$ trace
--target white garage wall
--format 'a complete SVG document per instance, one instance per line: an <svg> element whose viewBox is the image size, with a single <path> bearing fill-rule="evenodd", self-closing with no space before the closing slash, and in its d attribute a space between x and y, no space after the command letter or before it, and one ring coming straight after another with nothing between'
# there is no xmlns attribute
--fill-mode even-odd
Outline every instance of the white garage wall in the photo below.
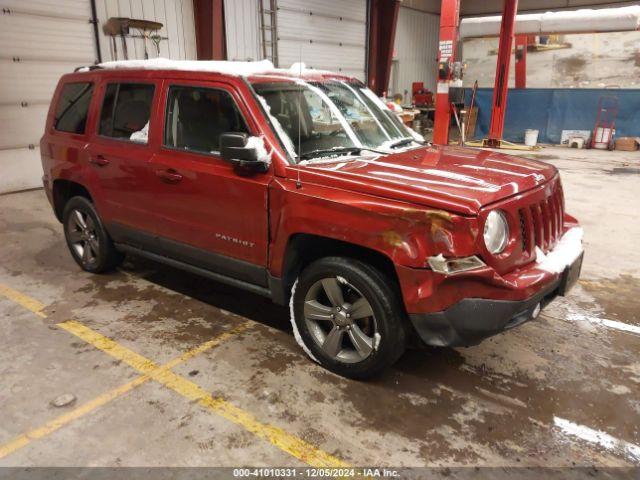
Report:
<svg viewBox="0 0 640 480"><path fill-rule="evenodd" d="M224 3L226 38L227 60L258 60L262 59L260 28L259 17L259 0L225 0Z"/></svg>
<svg viewBox="0 0 640 480"><path fill-rule="evenodd" d="M191 60L197 58L196 49L194 13L192 0L96 0L96 7L100 33L100 44L103 61L112 60L109 43L109 37L102 33L102 25L109 17L125 17L155 21L163 24L163 28L158 31L159 35L168 39L160 42L160 56L175 59L187 59ZM126 39L129 58L144 59L144 44L142 39ZM153 42L147 41L147 50L150 58L157 56ZM117 37L116 42L118 49L119 58L122 59L121 41Z"/></svg>
<svg viewBox="0 0 640 480"><path fill-rule="evenodd" d="M394 64L390 81L390 89L395 93L404 94L404 90L408 90L408 102L411 97L411 86L414 81L423 81L426 88L435 91L436 85L437 58L439 34L439 16L401 6L399 12L394 47Z"/></svg>
<svg viewBox="0 0 640 480"><path fill-rule="evenodd" d="M38 144L44 128L44 124L51 97L60 76L81 65L90 65L97 61L90 0L0 0L0 173L0 194L41 186L42 174ZM95 0L99 25L112 16L130 17L158 21L165 25L159 34L170 38L161 42L161 56L178 59L196 59L195 29L192 0ZM145 58L142 39L128 41L129 58ZM100 42L103 60L111 60L108 38L100 32ZM151 57L155 56L155 48L149 41L148 48Z"/></svg>

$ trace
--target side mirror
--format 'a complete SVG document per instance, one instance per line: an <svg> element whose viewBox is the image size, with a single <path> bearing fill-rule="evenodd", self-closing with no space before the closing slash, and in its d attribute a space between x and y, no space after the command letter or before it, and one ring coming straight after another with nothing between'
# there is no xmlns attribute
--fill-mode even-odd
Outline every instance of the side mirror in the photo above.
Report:
<svg viewBox="0 0 640 480"><path fill-rule="evenodd" d="M220 151L222 158L231 162L240 174L247 174L258 171L263 172L268 170L268 163L258 159L258 150L254 147L246 147L249 137L246 133L234 132L222 133L219 139Z"/></svg>

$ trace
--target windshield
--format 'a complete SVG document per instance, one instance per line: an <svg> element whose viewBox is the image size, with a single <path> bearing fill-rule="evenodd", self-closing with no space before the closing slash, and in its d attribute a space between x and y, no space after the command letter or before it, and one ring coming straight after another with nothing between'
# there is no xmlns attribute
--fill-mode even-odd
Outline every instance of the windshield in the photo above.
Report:
<svg viewBox="0 0 640 480"><path fill-rule="evenodd" d="M389 152L396 148L418 145L423 140L418 134L406 128L394 113L390 111L378 97L361 83L336 80L317 82L307 82L300 80L295 83L288 82L254 83L253 87L268 113L274 128L292 157L297 161L348 153L357 153L361 150L371 149L383 152Z"/></svg>

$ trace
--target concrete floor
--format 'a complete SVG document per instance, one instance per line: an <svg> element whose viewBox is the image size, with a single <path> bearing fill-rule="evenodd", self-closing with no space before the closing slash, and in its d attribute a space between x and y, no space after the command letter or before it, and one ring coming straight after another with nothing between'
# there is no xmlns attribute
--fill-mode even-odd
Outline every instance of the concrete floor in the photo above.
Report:
<svg viewBox="0 0 640 480"><path fill-rule="evenodd" d="M584 224L586 253L582 279L569 297L556 301L536 320L473 348L412 350L380 379L365 384L340 378L311 363L292 339L287 311L262 298L159 265L131 258L114 274L96 276L81 272L68 254L61 230L41 190L0 196L0 287L14 294L13 301L0 294L0 466L304 466L306 452L354 465L401 466L609 466L640 465L640 266L639 153L584 151L549 148L533 154L556 165L562 172L569 211ZM137 378L147 365L133 368L113 350L107 354L58 325L71 318L159 365L240 325L247 328L222 338L219 343L174 367L170 379L161 375L126 390L121 386ZM45 304L39 316L16 302L15 291ZM77 397L72 406L54 407L49 402L67 392ZM206 406L196 392L211 393L219 402ZM22 297L16 299L37 312L41 308Z"/></svg>

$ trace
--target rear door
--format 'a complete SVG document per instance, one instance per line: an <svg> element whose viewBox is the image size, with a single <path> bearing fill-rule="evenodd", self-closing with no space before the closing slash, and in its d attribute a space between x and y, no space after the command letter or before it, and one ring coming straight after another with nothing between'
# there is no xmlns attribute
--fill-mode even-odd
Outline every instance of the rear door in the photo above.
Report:
<svg viewBox="0 0 640 480"><path fill-rule="evenodd" d="M59 179L78 181L81 177L80 173L87 159L88 127L95 115L90 107L92 103L96 85L92 78L84 78L80 81L72 80L60 84L56 91L48 117L46 129L40 143L41 160L44 172L43 182L49 196L52 192L52 180ZM50 201L54 202L51 196Z"/></svg>
<svg viewBox="0 0 640 480"><path fill-rule="evenodd" d="M110 79L101 84L99 93L100 101L100 109L96 127L88 149L90 167L100 191L101 214L115 240L120 241L128 239L131 231L153 232L154 226L153 219L150 212L153 208L153 199L150 194L151 176L148 166L155 148L149 133L160 128L154 124L154 109L158 108L158 102L153 99L160 94L161 81L148 80L142 81L125 79L119 80Z"/></svg>
<svg viewBox="0 0 640 480"><path fill-rule="evenodd" d="M230 163L221 158L219 151L219 134L227 132L242 132L257 135L257 129L239 93L230 84L213 82L167 81L164 87L165 109L162 145L150 163L151 169L156 176L151 192L153 196L157 230L166 253L202 267L255 284L266 285L267 246L268 242L267 189L272 176L271 171L240 177Z"/></svg>

